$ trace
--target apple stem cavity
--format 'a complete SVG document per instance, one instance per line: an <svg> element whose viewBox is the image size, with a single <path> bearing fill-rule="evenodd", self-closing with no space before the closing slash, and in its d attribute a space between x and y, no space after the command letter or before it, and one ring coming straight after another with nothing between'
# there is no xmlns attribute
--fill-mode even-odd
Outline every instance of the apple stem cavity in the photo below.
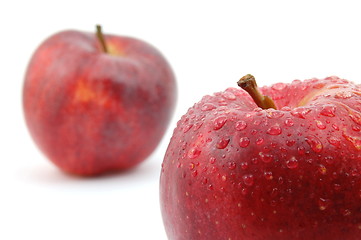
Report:
<svg viewBox="0 0 361 240"><path fill-rule="evenodd" d="M248 74L244 76L237 82L238 86L247 91L250 96L252 97L257 106L263 109L268 109L270 108L277 109L275 104L273 100L269 97L262 94L259 90L254 76L250 74Z"/></svg>
<svg viewBox="0 0 361 240"><path fill-rule="evenodd" d="M101 25L96 25L96 34L102 48L102 50L104 53L108 53L107 46L105 42L104 36L102 32L102 28Z"/></svg>

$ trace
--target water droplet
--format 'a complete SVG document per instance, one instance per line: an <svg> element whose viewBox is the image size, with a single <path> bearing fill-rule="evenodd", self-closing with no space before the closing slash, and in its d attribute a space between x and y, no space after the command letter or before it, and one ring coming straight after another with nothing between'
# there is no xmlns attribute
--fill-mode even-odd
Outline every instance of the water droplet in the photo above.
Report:
<svg viewBox="0 0 361 240"><path fill-rule="evenodd" d="M222 181L226 181L227 179L227 177L228 176L224 175L221 177Z"/></svg>
<svg viewBox="0 0 361 240"><path fill-rule="evenodd" d="M320 112L321 115L330 117L334 117L335 115L336 107L333 105L326 105L324 106L323 106Z"/></svg>
<svg viewBox="0 0 361 240"><path fill-rule="evenodd" d="M281 127L277 124L272 126L267 130L267 134L274 135L279 135L283 132L282 131Z"/></svg>
<svg viewBox="0 0 361 240"><path fill-rule="evenodd" d="M263 162L268 163L272 161L273 159L273 155L267 154L265 154L261 152L260 151L259 155L261 159Z"/></svg>
<svg viewBox="0 0 361 240"><path fill-rule="evenodd" d="M326 127L326 125L322 122L318 120L314 121L316 122L316 126L320 129L325 129Z"/></svg>
<svg viewBox="0 0 361 240"><path fill-rule="evenodd" d="M305 153L305 148L303 146L299 146L297 149L299 155L304 155Z"/></svg>
<svg viewBox="0 0 361 240"><path fill-rule="evenodd" d="M352 214L351 210L349 209L345 209L341 210L342 215L344 216L348 216Z"/></svg>
<svg viewBox="0 0 361 240"><path fill-rule="evenodd" d="M236 167L236 163L234 162L230 162L228 163L228 167L230 170L234 170Z"/></svg>
<svg viewBox="0 0 361 240"><path fill-rule="evenodd" d="M230 141L230 139L228 138L224 138L220 139L217 143L216 146L218 149L222 149L226 148Z"/></svg>
<svg viewBox="0 0 361 240"><path fill-rule="evenodd" d="M250 139L247 137L241 137L239 141L239 146L243 148L247 147L250 143Z"/></svg>
<svg viewBox="0 0 361 240"><path fill-rule="evenodd" d="M279 91L283 90L286 86L286 84L284 83L277 83L275 84L274 84L270 87L273 89Z"/></svg>
<svg viewBox="0 0 361 240"><path fill-rule="evenodd" d="M287 161L286 160L286 164L287 168L292 169L294 169L298 167L298 160L294 157L293 157Z"/></svg>
<svg viewBox="0 0 361 240"><path fill-rule="evenodd" d="M352 92L348 91L339 91L335 94L335 98L342 99L346 99L352 97Z"/></svg>
<svg viewBox="0 0 361 240"><path fill-rule="evenodd" d="M356 124L361 125L361 114L359 112L351 110L352 109L348 109L349 111L349 116Z"/></svg>
<svg viewBox="0 0 361 240"><path fill-rule="evenodd" d="M262 121L259 119L257 119L252 123L257 126L261 124Z"/></svg>
<svg viewBox="0 0 361 240"><path fill-rule="evenodd" d="M265 171L267 172L264 172L264 177L268 180L272 180L273 178L273 173L269 171Z"/></svg>
<svg viewBox="0 0 361 240"><path fill-rule="evenodd" d="M290 139L292 140L286 140L286 145L290 147L294 145L296 142L297 141Z"/></svg>
<svg viewBox="0 0 361 240"><path fill-rule="evenodd" d="M345 139L353 144L353 145L357 150L361 150L361 138L359 137L347 135L347 134L343 132L343 134L342 134Z"/></svg>
<svg viewBox="0 0 361 240"><path fill-rule="evenodd" d="M282 111L272 110L268 110L267 113L267 117L273 119L277 119L282 117L283 115L284 117L284 113Z"/></svg>
<svg viewBox="0 0 361 240"><path fill-rule="evenodd" d="M257 145L261 145L264 141L264 139L262 138L258 138L257 140L256 138L256 143Z"/></svg>
<svg viewBox="0 0 361 240"><path fill-rule="evenodd" d="M210 103L206 103L202 105L201 110L204 111L209 111L215 109L216 107L214 104Z"/></svg>
<svg viewBox="0 0 361 240"><path fill-rule="evenodd" d="M278 188L273 188L270 194L271 197L273 198L277 197L277 196L279 192Z"/></svg>
<svg viewBox="0 0 361 240"><path fill-rule="evenodd" d="M306 141L310 146L313 151L317 153L321 152L323 148L323 146L321 142L317 137L313 135L310 135L305 138Z"/></svg>
<svg viewBox="0 0 361 240"><path fill-rule="evenodd" d="M213 164L216 162L216 158L212 157L209 159L209 161L212 165Z"/></svg>
<svg viewBox="0 0 361 240"><path fill-rule="evenodd" d="M196 158L201 154L201 150L198 150L200 149L193 147L195 148L191 148L188 153L188 157L191 159L195 159Z"/></svg>
<svg viewBox="0 0 361 240"><path fill-rule="evenodd" d="M193 126L194 126L193 132L194 131L195 131L199 129L203 124L203 122L201 121L196 122Z"/></svg>
<svg viewBox="0 0 361 240"><path fill-rule="evenodd" d="M328 199L323 198L319 198L318 203L319 209L322 211L326 210L329 206L331 203L332 202Z"/></svg>
<svg viewBox="0 0 361 240"><path fill-rule="evenodd" d="M333 124L332 123L332 128L338 131L339 129L339 127L337 125Z"/></svg>
<svg viewBox="0 0 361 240"><path fill-rule="evenodd" d="M246 162L242 162L241 164L241 168L244 170L246 170L248 167L248 163Z"/></svg>
<svg viewBox="0 0 361 240"><path fill-rule="evenodd" d="M334 162L334 158L331 156L327 156L324 158L326 163L330 165L332 165Z"/></svg>
<svg viewBox="0 0 361 240"><path fill-rule="evenodd" d="M187 124L183 129L183 133L185 133L189 131L193 126L193 124Z"/></svg>
<svg viewBox="0 0 361 240"><path fill-rule="evenodd" d="M323 175L326 175L327 171L327 169L324 165L320 164L318 168L318 172Z"/></svg>
<svg viewBox="0 0 361 240"><path fill-rule="evenodd" d="M218 170L218 168L214 166L210 169L211 174L212 173L216 173Z"/></svg>
<svg viewBox="0 0 361 240"><path fill-rule="evenodd" d="M336 191L340 191L341 189L341 185L336 183L332 186L334 186L334 190Z"/></svg>
<svg viewBox="0 0 361 240"><path fill-rule="evenodd" d="M195 164L194 163L190 163L189 165L189 169L192 170L195 168Z"/></svg>
<svg viewBox="0 0 361 240"><path fill-rule="evenodd" d="M290 112L292 110L289 106L285 106L281 108L281 112L282 111Z"/></svg>
<svg viewBox="0 0 361 240"><path fill-rule="evenodd" d="M299 108L296 108L291 111L291 115L292 115L299 118L305 119L307 114L309 114L311 111L312 110L307 108L301 107L297 107Z"/></svg>
<svg viewBox="0 0 361 240"><path fill-rule="evenodd" d="M235 126L236 130L240 131L245 129L247 127L247 123L245 121L239 120L241 121L236 122Z"/></svg>
<svg viewBox="0 0 361 240"><path fill-rule="evenodd" d="M359 132L361 129L359 126L352 126L352 130L357 131L355 132Z"/></svg>
<svg viewBox="0 0 361 240"><path fill-rule="evenodd" d="M290 118L287 118L284 123L286 126L290 127L294 125L294 121Z"/></svg>
<svg viewBox="0 0 361 240"><path fill-rule="evenodd" d="M320 89L324 87L325 85L325 83L321 82L323 83L315 83L317 84L313 85L313 88L318 89Z"/></svg>
<svg viewBox="0 0 361 240"><path fill-rule="evenodd" d="M221 117L217 117L214 121L213 124L214 124L213 128L214 130L218 130L224 126L227 121L227 117L223 116L219 116Z"/></svg>
<svg viewBox="0 0 361 240"><path fill-rule="evenodd" d="M236 96L231 92L226 91L224 92L223 92L222 96L227 99L230 100L235 100L236 98Z"/></svg>
<svg viewBox="0 0 361 240"><path fill-rule="evenodd" d="M248 174L243 176L243 180L244 184L248 186L252 186L254 183L254 176L252 174Z"/></svg>

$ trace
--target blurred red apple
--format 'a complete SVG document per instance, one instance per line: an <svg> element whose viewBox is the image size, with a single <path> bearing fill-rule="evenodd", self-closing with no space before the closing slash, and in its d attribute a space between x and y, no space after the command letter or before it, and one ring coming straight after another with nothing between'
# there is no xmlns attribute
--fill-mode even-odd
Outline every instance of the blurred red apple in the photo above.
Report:
<svg viewBox="0 0 361 240"><path fill-rule="evenodd" d="M296 80L289 84L279 83L258 90L252 75L246 75L238 84L250 93L240 89L232 88L205 97L188 110L178 123L164 158L160 182L160 198L164 223L168 238L174 240L337 240L343 239L354 240L361 239L361 86L337 77L330 77L323 79Z"/></svg>
<svg viewBox="0 0 361 240"><path fill-rule="evenodd" d="M99 26L97 34L75 31L63 31L52 36L42 43L34 53L27 69L23 91L23 107L28 128L37 145L46 156L61 169L69 173L80 175L96 175L107 172L128 169L143 161L156 148L168 126L175 105L176 95L176 85L173 73L169 64L159 51L145 42L134 38L111 35L103 35Z"/></svg>

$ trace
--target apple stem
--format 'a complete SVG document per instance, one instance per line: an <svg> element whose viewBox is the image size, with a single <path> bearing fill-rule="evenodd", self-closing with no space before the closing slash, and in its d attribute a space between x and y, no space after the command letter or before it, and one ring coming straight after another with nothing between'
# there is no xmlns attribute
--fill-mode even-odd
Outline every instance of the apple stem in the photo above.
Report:
<svg viewBox="0 0 361 240"><path fill-rule="evenodd" d="M104 35L103 36L101 25L96 25L96 30L97 30L96 34L99 41L101 45L102 49L102 50L104 53L108 53L107 46L105 42Z"/></svg>
<svg viewBox="0 0 361 240"><path fill-rule="evenodd" d="M250 74L248 74L244 76L237 82L238 86L248 92L248 93L253 99L257 106L263 109L274 108L272 109L277 109L275 104L273 100L269 97L262 94L259 90L254 76Z"/></svg>

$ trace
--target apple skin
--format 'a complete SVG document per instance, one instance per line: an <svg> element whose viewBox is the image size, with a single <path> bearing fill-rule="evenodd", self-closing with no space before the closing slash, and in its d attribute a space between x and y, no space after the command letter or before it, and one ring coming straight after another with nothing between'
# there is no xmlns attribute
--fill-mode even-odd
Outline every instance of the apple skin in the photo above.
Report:
<svg viewBox="0 0 361 240"><path fill-rule="evenodd" d="M233 88L207 96L190 108L177 124L164 158L160 180L160 200L163 219L168 238L174 240L189 240L217 239L238 240L309 239L318 240L361 239L361 86L337 77L329 77L324 79L310 79L303 81L296 80L288 84L278 83L268 87L261 87L260 91L274 100L278 110L258 108L245 90Z"/></svg>
<svg viewBox="0 0 361 240"><path fill-rule="evenodd" d="M55 34L43 42L34 53L28 67L23 88L23 107L26 123L33 139L44 154L61 169L72 174L88 176L98 175L103 173L128 169L138 164L148 157L157 146L166 130L173 112L176 100L176 84L174 75L170 66L160 52L146 42L134 38L112 35L104 35L105 42L108 48L108 53L104 53L96 34L71 30Z"/></svg>

